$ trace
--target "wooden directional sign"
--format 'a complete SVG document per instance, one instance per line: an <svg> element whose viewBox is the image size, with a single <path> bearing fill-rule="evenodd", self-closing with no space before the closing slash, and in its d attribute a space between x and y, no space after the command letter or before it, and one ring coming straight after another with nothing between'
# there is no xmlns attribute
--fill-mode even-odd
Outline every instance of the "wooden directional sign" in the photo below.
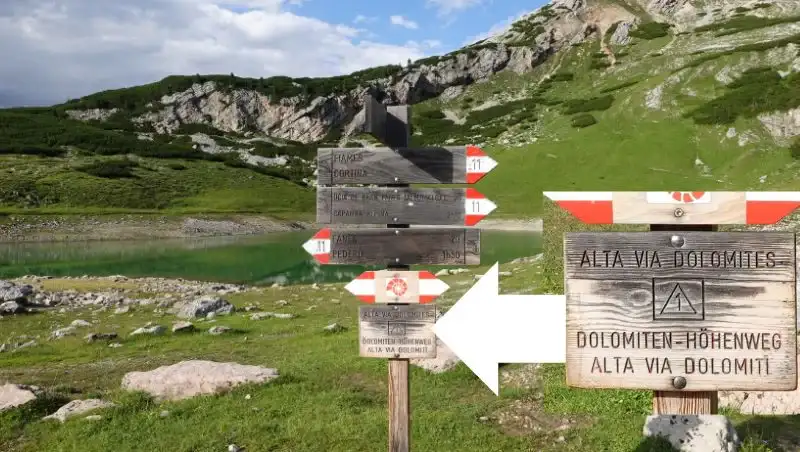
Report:
<svg viewBox="0 0 800 452"><path fill-rule="evenodd" d="M436 337L434 331L434 326L436 319L436 305L382 305L380 306L362 306L359 311L360 357L408 359L419 358L436 358Z"/></svg>
<svg viewBox="0 0 800 452"><path fill-rule="evenodd" d="M432 302L449 288L447 284L440 280L433 274L427 271L406 271L382 270L364 272L346 286L345 289L355 295L361 300L367 303L384 304L392 303L401 304L424 304Z"/></svg>
<svg viewBox="0 0 800 452"><path fill-rule="evenodd" d="M796 310L796 255L794 234L777 232L648 232L602 233L567 233L565 237L565 289L567 312L567 381L569 385L586 388L620 388L674 391L673 378L684 377L686 391L750 390L789 391L797 387Z"/></svg>
<svg viewBox="0 0 800 452"><path fill-rule="evenodd" d="M441 265L480 265L480 230L465 228L421 229L326 229L321 230L302 246L321 264L338 264L411 265L418 264Z"/></svg>
<svg viewBox="0 0 800 452"><path fill-rule="evenodd" d="M412 188L370 187L317 187L317 222L323 224L391 224L460 225L473 226L494 210L497 206L474 188Z"/></svg>
<svg viewBox="0 0 800 452"><path fill-rule="evenodd" d="M317 185L376 184L382 185L401 184L472 184L477 182L498 164L488 157L478 146L462 146L458 147L404 148L393 149L387 148L318 148L317 161Z"/></svg>
<svg viewBox="0 0 800 452"><path fill-rule="evenodd" d="M545 196L583 222L590 224L748 224L775 224L800 206L800 192L544 192Z"/></svg>

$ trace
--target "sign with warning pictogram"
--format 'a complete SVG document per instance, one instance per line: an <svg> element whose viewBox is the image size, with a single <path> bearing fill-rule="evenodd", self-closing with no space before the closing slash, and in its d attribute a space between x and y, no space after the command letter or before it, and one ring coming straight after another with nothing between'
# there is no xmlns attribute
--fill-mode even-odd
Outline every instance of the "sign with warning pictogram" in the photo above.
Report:
<svg viewBox="0 0 800 452"><path fill-rule="evenodd" d="M781 232L660 232L587 232L565 233L564 264L567 325L566 375L568 385L585 388L620 388L674 391L673 378L684 378L687 391L749 390L789 391L797 388L796 303L796 251L794 234Z"/></svg>
<svg viewBox="0 0 800 452"><path fill-rule="evenodd" d="M360 356L372 358L431 358L436 357L436 337L434 331L434 326L436 319L436 305L393 305L363 306L359 308L359 328Z"/></svg>

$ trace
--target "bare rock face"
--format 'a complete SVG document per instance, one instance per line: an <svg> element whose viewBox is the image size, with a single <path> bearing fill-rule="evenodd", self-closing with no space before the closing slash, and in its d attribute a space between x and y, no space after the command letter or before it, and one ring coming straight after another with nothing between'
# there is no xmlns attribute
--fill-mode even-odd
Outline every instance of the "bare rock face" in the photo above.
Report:
<svg viewBox="0 0 800 452"><path fill-rule="evenodd" d="M215 394L245 383L266 383L278 377L278 370L270 368L232 363L221 363L210 361L190 360L144 372L129 372L122 379L122 389L143 391L160 400L179 400L205 394Z"/></svg>
<svg viewBox="0 0 800 452"><path fill-rule="evenodd" d="M20 406L36 399L35 388L22 385L10 384L0 385L0 412Z"/></svg>
<svg viewBox="0 0 800 452"><path fill-rule="evenodd" d="M24 302L29 295L33 294L33 288L29 285L18 285L9 281L0 280L0 303L7 302Z"/></svg>
<svg viewBox="0 0 800 452"><path fill-rule="evenodd" d="M780 141L787 141L791 138L800 136L800 109L795 109L785 112L777 112L759 115L758 118L761 123L769 132L773 137Z"/></svg>

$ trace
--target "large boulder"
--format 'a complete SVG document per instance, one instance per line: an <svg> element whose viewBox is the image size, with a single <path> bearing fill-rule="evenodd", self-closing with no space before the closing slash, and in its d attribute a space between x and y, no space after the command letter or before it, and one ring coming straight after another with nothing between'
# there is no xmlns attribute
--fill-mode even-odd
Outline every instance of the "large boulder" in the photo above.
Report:
<svg viewBox="0 0 800 452"><path fill-rule="evenodd" d="M0 412L20 406L21 406L37 398L35 392L36 388L22 385L10 384L0 385Z"/></svg>
<svg viewBox="0 0 800 452"><path fill-rule="evenodd" d="M9 281L0 280L0 303L7 302L21 302L26 301L29 295L33 294L33 288L29 285L21 285L21 286Z"/></svg>
<svg viewBox="0 0 800 452"><path fill-rule="evenodd" d="M205 394L213 394L225 391L238 385L246 383L263 383L271 381L279 376L276 369L233 363L222 363L210 361L190 360L144 372L129 372L122 378L122 389L144 391L159 400L179 400Z"/></svg>
<svg viewBox="0 0 800 452"><path fill-rule="evenodd" d="M221 297L211 295L207 295L180 306L177 310L176 315L180 318L186 319L203 318L212 313L217 315L224 314L229 314L235 310L233 305Z"/></svg>
<svg viewBox="0 0 800 452"><path fill-rule="evenodd" d="M652 415L647 418L643 429L644 437L661 437L665 439L677 450L681 452L737 452L741 443L737 433L731 423L725 416L719 415Z"/></svg>

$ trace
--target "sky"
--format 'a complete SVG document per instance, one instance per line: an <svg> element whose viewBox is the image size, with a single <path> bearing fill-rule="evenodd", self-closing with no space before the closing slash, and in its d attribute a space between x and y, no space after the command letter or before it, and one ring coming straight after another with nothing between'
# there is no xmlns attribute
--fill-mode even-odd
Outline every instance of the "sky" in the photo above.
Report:
<svg viewBox="0 0 800 452"><path fill-rule="evenodd" d="M445 53L504 29L516 18L541 6L548 0L338 0L0 0L0 107L50 105L99 91L149 83L173 74L230 74L248 77L266 77L277 75L316 77L343 74L374 66L404 63L409 59Z"/></svg>

